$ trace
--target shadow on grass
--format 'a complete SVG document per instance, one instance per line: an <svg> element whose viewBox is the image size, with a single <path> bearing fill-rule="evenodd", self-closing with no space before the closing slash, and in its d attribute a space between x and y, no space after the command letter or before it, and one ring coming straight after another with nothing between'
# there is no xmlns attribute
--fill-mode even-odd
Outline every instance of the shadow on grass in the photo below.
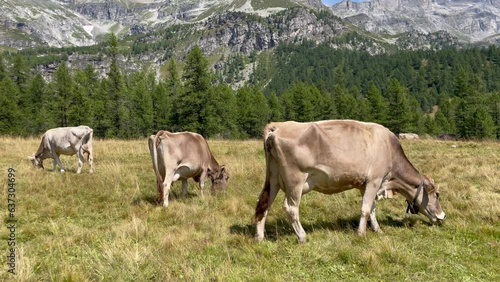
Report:
<svg viewBox="0 0 500 282"><path fill-rule="evenodd" d="M158 198L157 195L141 195L133 200L132 203L134 205L138 205L142 203L145 203L149 205L156 206L161 206L161 203L158 202ZM194 193L188 191L186 196L185 197L181 196L181 192L177 193L171 191L169 195L169 202L174 202L178 200L189 199L193 198L198 197L198 194Z"/></svg>
<svg viewBox="0 0 500 282"><path fill-rule="evenodd" d="M352 217L348 218L340 218L330 221L319 221L308 223L301 223L306 233L311 234L318 230L323 230L347 232L356 232L359 225L359 217ZM280 218L273 222L267 222L265 226L266 233L265 236L268 241L275 241L282 236L296 235L289 221L284 218ZM417 220L404 218L405 219L396 219L389 217L383 220L378 220L383 231L384 226L390 226L394 228L401 228L412 227ZM248 224L246 225L232 225L230 228L230 234L237 234L248 237L253 237L256 231L255 224Z"/></svg>

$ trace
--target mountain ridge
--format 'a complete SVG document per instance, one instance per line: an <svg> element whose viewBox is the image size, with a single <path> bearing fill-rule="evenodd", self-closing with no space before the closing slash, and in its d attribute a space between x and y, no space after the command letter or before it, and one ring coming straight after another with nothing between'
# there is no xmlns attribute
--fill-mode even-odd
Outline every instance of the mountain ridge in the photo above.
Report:
<svg viewBox="0 0 500 282"><path fill-rule="evenodd" d="M500 0L477 0L473 1L457 0L373 0L362 2L353 2L349 0L344 0L330 7L333 13L356 26L377 34L395 35L407 32L434 33L443 30L458 38L460 42L469 43L486 42L484 43L500 43Z"/></svg>

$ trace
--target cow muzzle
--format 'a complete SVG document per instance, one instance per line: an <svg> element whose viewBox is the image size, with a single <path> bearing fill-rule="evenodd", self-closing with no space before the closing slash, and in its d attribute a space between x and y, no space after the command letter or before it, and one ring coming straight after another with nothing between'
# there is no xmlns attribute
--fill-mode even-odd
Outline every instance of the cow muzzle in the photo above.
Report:
<svg viewBox="0 0 500 282"><path fill-rule="evenodd" d="M443 223L446 216L447 215L443 212L439 213L441 214L436 215L437 221L438 224L441 225Z"/></svg>

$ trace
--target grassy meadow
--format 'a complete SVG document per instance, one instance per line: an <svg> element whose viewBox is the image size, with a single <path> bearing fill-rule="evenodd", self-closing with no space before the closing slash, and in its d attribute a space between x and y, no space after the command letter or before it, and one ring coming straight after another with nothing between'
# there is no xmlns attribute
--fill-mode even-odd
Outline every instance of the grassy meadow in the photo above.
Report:
<svg viewBox="0 0 500 282"><path fill-rule="evenodd" d="M89 174L87 163L81 175L76 174L77 165L76 156L62 156L61 160L66 167L67 173L52 172L52 159L44 161L45 170L34 169L26 157L36 151L40 139L21 139L2 137L0 141L0 211L6 227L7 218L7 170L10 166L16 170L16 276L7 272L8 239L10 232L5 227L0 230L1 281L500 281L500 142L442 142L433 140L405 141L403 146L409 158L418 170L433 177L441 192L441 204L447 215L444 226L431 226L427 218L421 215L406 215L404 199L401 195L378 202L377 216L384 234L377 234L369 230L366 237L360 239L356 234L361 207L361 197L357 189L329 196L314 192L305 195L301 204L301 221L308 235L308 242L300 245L282 209L283 192L279 193L268 217L265 242L254 243L253 212L264 181L265 164L261 141L232 141L210 140L209 144L217 160L228 167L230 175L228 192L211 196L208 181L205 196L201 197L198 185L189 179L188 197L180 199L181 185L178 181L171 191L170 205L166 210L155 203L156 195L155 180L146 139L129 141L94 140L94 154L95 174Z"/></svg>

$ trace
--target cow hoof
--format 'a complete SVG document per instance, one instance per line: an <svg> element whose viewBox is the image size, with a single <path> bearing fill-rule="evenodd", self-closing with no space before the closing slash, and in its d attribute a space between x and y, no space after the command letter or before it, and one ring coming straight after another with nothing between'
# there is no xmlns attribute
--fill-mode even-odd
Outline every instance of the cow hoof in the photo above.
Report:
<svg viewBox="0 0 500 282"><path fill-rule="evenodd" d="M306 243L307 239L306 241L306 237L300 237L302 238L298 238L298 242L302 244L305 243Z"/></svg>
<svg viewBox="0 0 500 282"><path fill-rule="evenodd" d="M164 208L167 208L169 204L167 203L169 202L164 202L163 205Z"/></svg>
<svg viewBox="0 0 500 282"><path fill-rule="evenodd" d="M94 173L94 170L90 170L89 172L90 174Z"/></svg>
<svg viewBox="0 0 500 282"><path fill-rule="evenodd" d="M255 241L259 243L263 241L264 237L262 235L262 237L258 235L255 235L254 240L255 238Z"/></svg>
<svg viewBox="0 0 500 282"><path fill-rule="evenodd" d="M65 170L63 169L60 170L61 173L65 173Z"/></svg>

